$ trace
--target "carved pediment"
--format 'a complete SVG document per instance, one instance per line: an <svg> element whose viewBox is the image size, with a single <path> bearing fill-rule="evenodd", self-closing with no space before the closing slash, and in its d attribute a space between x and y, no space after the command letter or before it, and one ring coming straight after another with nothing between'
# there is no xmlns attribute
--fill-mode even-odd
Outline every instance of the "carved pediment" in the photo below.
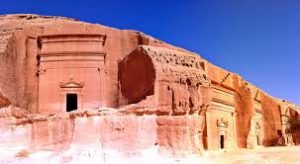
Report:
<svg viewBox="0 0 300 164"><path fill-rule="evenodd" d="M84 86L84 82L75 82L71 77L70 80L67 82L60 82L60 87L63 88L83 88Z"/></svg>
<svg viewBox="0 0 300 164"><path fill-rule="evenodd" d="M259 123L257 121L256 125L256 129L259 130L261 129L261 127Z"/></svg>
<svg viewBox="0 0 300 164"><path fill-rule="evenodd" d="M223 119L218 119L217 122L217 126L221 128L227 128L228 126L228 121L224 121Z"/></svg>

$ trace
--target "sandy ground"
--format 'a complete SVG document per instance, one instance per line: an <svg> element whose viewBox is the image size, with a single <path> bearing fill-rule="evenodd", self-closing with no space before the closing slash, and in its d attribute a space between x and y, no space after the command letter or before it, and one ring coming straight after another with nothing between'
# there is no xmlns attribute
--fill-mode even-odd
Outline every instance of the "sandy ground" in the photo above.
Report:
<svg viewBox="0 0 300 164"><path fill-rule="evenodd" d="M248 149L237 150L226 152L214 153L210 153L204 154L204 158L206 158L209 162L214 163L218 163L223 162L221 163L240 164L295 164L299 164L300 162L300 146L296 146L292 147L278 147L262 148L250 150Z"/></svg>
<svg viewBox="0 0 300 164"><path fill-rule="evenodd" d="M201 156L195 156L187 158L163 158L153 154L154 149L148 150L142 153L142 157L132 158L122 158L113 152L104 154L93 148L83 149L79 147L74 147L67 151L63 153L55 154L50 151L42 151L28 154L28 157L15 157L16 153L11 150L6 149L4 150L0 148L0 163L38 164L45 163L61 163L80 164L84 163L89 164L95 163L120 164L126 163L135 164L141 164L139 163L148 164L146 163L153 164L197 164L201 163L210 164L271 164L300 164L300 146L296 146L294 147L283 147L261 148L253 150L241 149L240 150L224 151L206 152Z"/></svg>

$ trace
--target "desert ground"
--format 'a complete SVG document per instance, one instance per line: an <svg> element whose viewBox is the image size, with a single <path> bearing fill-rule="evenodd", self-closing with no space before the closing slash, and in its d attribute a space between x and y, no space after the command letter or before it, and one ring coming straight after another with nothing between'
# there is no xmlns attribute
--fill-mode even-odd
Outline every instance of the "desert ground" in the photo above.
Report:
<svg viewBox="0 0 300 164"><path fill-rule="evenodd" d="M218 163L223 162L221 163L240 164L262 164L260 163L267 164L295 164L300 162L300 149L299 145L294 147L275 147L263 148L248 150L250 149L244 149L225 152L213 153L213 152L205 154L204 155L204 159L212 163Z"/></svg>
<svg viewBox="0 0 300 164"><path fill-rule="evenodd" d="M243 149L227 151L216 151L206 152L201 156L196 156L185 158L163 158L153 154L154 149L143 152L141 157L129 158L122 158L113 152L104 154L93 148L84 149L80 147L74 147L65 152L58 153L54 153L49 151L42 151L20 155L16 155L14 150L3 149L1 150L0 163L38 164L43 163L68 163L72 164L83 163L105 163L110 164L127 163L131 163L135 164L140 163L173 164L183 164L187 163L189 164L198 163L215 164L213 163L232 164L295 164L300 162L300 146L296 146L294 147L281 147L261 148L249 150L250 149Z"/></svg>

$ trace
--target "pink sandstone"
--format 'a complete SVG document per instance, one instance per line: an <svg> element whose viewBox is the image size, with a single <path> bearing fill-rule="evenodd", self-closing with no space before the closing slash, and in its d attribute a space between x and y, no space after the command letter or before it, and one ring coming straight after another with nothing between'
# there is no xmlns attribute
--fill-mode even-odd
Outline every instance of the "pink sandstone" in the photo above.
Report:
<svg viewBox="0 0 300 164"><path fill-rule="evenodd" d="M31 151L48 150L57 152L68 150L72 144L83 146L95 145L104 150L114 150L126 156L138 155L142 151L156 146L160 154L168 156L182 156L194 154L200 154L207 150L248 148L254 148L259 146L292 145L300 143L300 135L287 133L289 118L299 119L300 107L286 101L275 98L248 82L238 75L218 67L204 59L199 55L163 42L140 32L128 30L120 30L99 25L86 23L67 18L24 14L20 15L0 15L0 146L17 147Z"/></svg>

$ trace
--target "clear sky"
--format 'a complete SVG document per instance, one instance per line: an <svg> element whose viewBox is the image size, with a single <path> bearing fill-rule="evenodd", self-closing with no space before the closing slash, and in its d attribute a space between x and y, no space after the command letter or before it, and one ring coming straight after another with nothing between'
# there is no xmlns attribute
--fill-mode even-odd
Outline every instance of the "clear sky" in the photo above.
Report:
<svg viewBox="0 0 300 164"><path fill-rule="evenodd" d="M141 0L27 0L0 0L0 14L21 13L31 13L47 15L55 15L76 18L83 21L97 23L122 29L133 29L138 30L172 44L182 47L200 54L211 62L231 71L239 74L249 81L275 97L282 98L292 101L300 105L300 75L299 71L300 55L300 1L296 0L151 0L149 1Z"/></svg>

